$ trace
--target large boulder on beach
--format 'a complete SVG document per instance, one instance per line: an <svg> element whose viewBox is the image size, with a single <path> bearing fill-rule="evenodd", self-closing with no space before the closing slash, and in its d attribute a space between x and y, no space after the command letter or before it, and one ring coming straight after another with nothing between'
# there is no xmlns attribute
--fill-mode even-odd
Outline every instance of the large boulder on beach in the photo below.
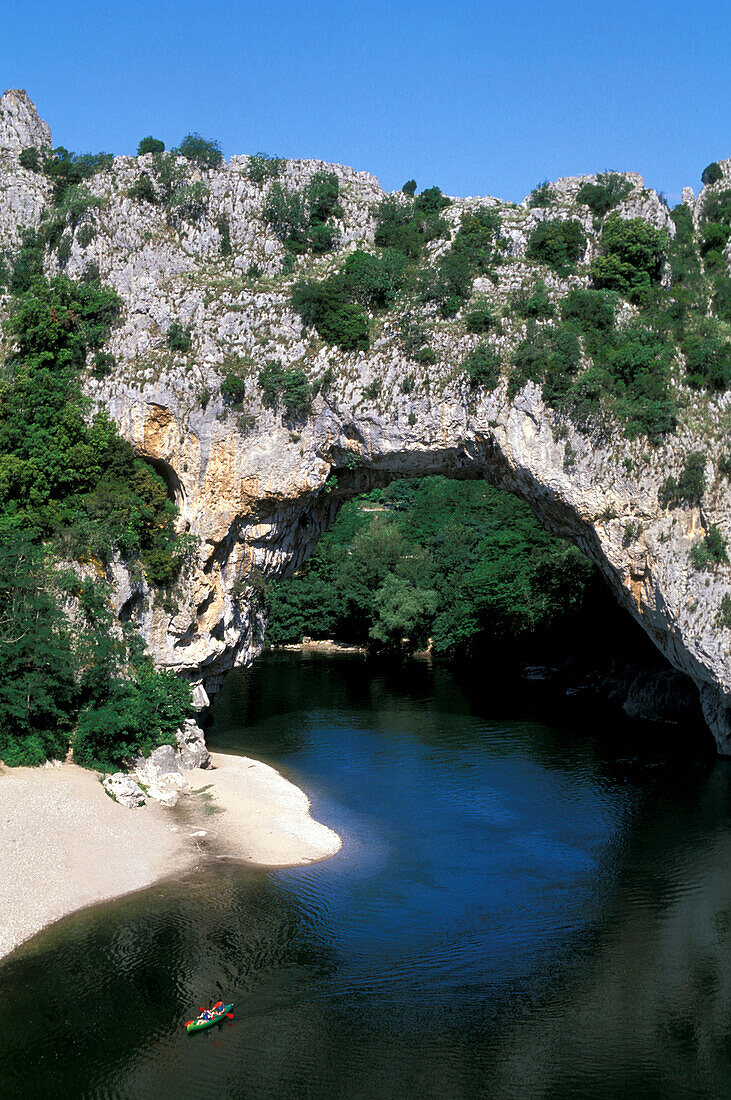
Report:
<svg viewBox="0 0 731 1100"><path fill-rule="evenodd" d="M181 793L187 786L175 748L169 744L157 747L148 757L138 757L135 762L136 778L143 785L149 797L168 807L175 806Z"/></svg>
<svg viewBox="0 0 731 1100"><path fill-rule="evenodd" d="M179 776L182 781L182 771L173 745L162 745L153 750L148 757L139 756L135 761L135 769L140 781L148 785L170 776Z"/></svg>
<svg viewBox="0 0 731 1100"><path fill-rule="evenodd" d="M205 743L203 732L194 719L188 719L176 734L178 745L177 757L182 768L186 770L194 768L206 768L210 766L211 759Z"/></svg>
<svg viewBox="0 0 731 1100"><path fill-rule="evenodd" d="M102 781L102 785L109 796L122 805L128 808L135 808L146 803L145 794L137 782L132 777L121 772L108 776Z"/></svg>

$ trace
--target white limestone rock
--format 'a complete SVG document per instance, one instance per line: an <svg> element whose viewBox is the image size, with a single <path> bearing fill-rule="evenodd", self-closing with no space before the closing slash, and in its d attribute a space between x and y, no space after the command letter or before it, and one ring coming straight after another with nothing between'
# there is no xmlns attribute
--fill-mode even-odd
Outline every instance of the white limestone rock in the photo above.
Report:
<svg viewBox="0 0 731 1100"><path fill-rule="evenodd" d="M102 782L104 789L115 801L128 808L135 808L145 804L145 795L142 789L134 779L125 773L119 772L106 777Z"/></svg>
<svg viewBox="0 0 731 1100"><path fill-rule="evenodd" d="M178 749L175 755L181 768L185 770L196 768L209 768L211 761L210 754L206 747L203 731L194 720L188 719L176 734Z"/></svg>
<svg viewBox="0 0 731 1100"><path fill-rule="evenodd" d="M52 143L50 127L38 115L36 108L25 91L20 89L12 89L6 91L0 98L0 148L18 154L22 149L30 147L50 147Z"/></svg>

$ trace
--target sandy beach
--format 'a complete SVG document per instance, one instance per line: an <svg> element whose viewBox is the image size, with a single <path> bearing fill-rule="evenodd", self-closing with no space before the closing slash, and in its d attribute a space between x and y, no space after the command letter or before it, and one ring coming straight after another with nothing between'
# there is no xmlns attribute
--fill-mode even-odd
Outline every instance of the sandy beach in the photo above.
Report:
<svg viewBox="0 0 731 1100"><path fill-rule="evenodd" d="M342 844L338 835L311 817L307 795L266 764L243 757L212 754L212 768L185 772L191 793L170 810L150 800L143 806L130 810L108 798L96 774L69 763L56 768L0 768L0 958L50 923L75 910L146 887L164 877L189 870L202 860L222 857L263 865L280 867L308 863L335 854Z"/></svg>

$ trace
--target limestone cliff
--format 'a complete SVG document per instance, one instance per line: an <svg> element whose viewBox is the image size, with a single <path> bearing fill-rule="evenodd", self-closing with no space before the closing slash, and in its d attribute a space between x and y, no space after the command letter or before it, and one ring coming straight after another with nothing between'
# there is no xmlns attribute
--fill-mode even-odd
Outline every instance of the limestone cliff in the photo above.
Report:
<svg viewBox="0 0 731 1100"><path fill-rule="evenodd" d="M323 343L287 305L291 285L305 273L323 275L337 267L347 250L373 243L374 208L384 195L373 175L309 160L285 162L279 181L298 190L323 167L338 174L342 212L339 250L326 256L300 258L291 274L283 266L284 248L261 217L269 184L250 181L248 156L236 156L216 172L184 165L189 180L206 186L205 210L193 221L171 222L160 205L130 199L126 192L153 164L149 157L120 157L86 184L99 202L71 229L68 258L49 260L49 269L79 276L91 262L124 299L126 317L109 342L118 366L101 381L89 373L86 392L109 408L123 435L162 473L180 510L180 525L199 541L172 599L159 600L118 561L110 566L119 615L136 620L158 664L178 670L193 680L201 706L229 668L252 661L263 641L265 623L264 586L300 566L345 499L392 478L439 473L458 478L483 478L524 498L550 530L575 542L599 567L618 600L633 614L668 660L698 684L704 711L721 751L731 752L731 635L715 621L722 598L731 588L731 566L704 574L691 569L687 552L714 523L731 539L731 488L716 472L731 424L731 394L685 400L678 431L660 448L626 440L619 429L609 439L586 435L543 404L540 388L530 382L511 400L504 380L490 394L470 387L459 365L480 338L468 335L459 320L428 320L436 363L420 367L400 349L394 316L377 317L370 351L345 353ZM514 289L541 276L554 300L588 280L583 268L565 280L524 261L527 234L539 219L571 216L581 220L588 238L587 261L597 246L591 213L574 201L585 177L554 182L556 201L549 210L485 199L455 199L444 215L455 230L464 212L483 204L499 208L508 247L495 284L479 278L474 286L499 305ZM51 195L44 175L19 167L18 152L25 145L50 144L50 134L22 93L12 92L0 99L0 249L16 246L21 225L36 225ZM264 406L257 380L259 367L272 358L302 368L320 388L308 417L296 421ZM708 488L701 507L661 508L657 490L668 473L678 473L689 451L706 452ZM665 206L636 174L625 175L632 188L618 212L675 231ZM247 384L243 406L232 410L220 395L221 378L232 362ZM164 336L174 318L192 327L192 351L172 353ZM505 354L521 337L520 323L508 324L495 342ZM228 219L232 253L222 256L222 214ZM428 247L432 263L449 244L438 240ZM731 160L722 163L728 187Z"/></svg>

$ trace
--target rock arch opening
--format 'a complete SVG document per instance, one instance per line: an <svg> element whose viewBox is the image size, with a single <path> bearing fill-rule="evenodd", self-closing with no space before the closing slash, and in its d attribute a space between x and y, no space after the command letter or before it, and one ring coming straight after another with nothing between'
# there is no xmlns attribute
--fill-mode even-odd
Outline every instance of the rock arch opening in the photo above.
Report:
<svg viewBox="0 0 731 1100"><path fill-rule="evenodd" d="M473 465L460 470L462 476L400 479L347 460L337 467L326 505L333 525L321 524L322 533L308 549L315 557L304 565L298 554L289 565L295 578L278 583L264 644L299 643L303 637L401 652L425 649L439 656L488 662L508 670L552 681L558 691L614 704L618 714L704 730L697 693L688 677L674 669L628 610L619 603L595 565L590 574L578 552L568 552L567 542L551 537L518 494L495 489ZM559 513L557 527L565 530L568 519ZM429 602L432 598L442 606L440 612Z"/></svg>

